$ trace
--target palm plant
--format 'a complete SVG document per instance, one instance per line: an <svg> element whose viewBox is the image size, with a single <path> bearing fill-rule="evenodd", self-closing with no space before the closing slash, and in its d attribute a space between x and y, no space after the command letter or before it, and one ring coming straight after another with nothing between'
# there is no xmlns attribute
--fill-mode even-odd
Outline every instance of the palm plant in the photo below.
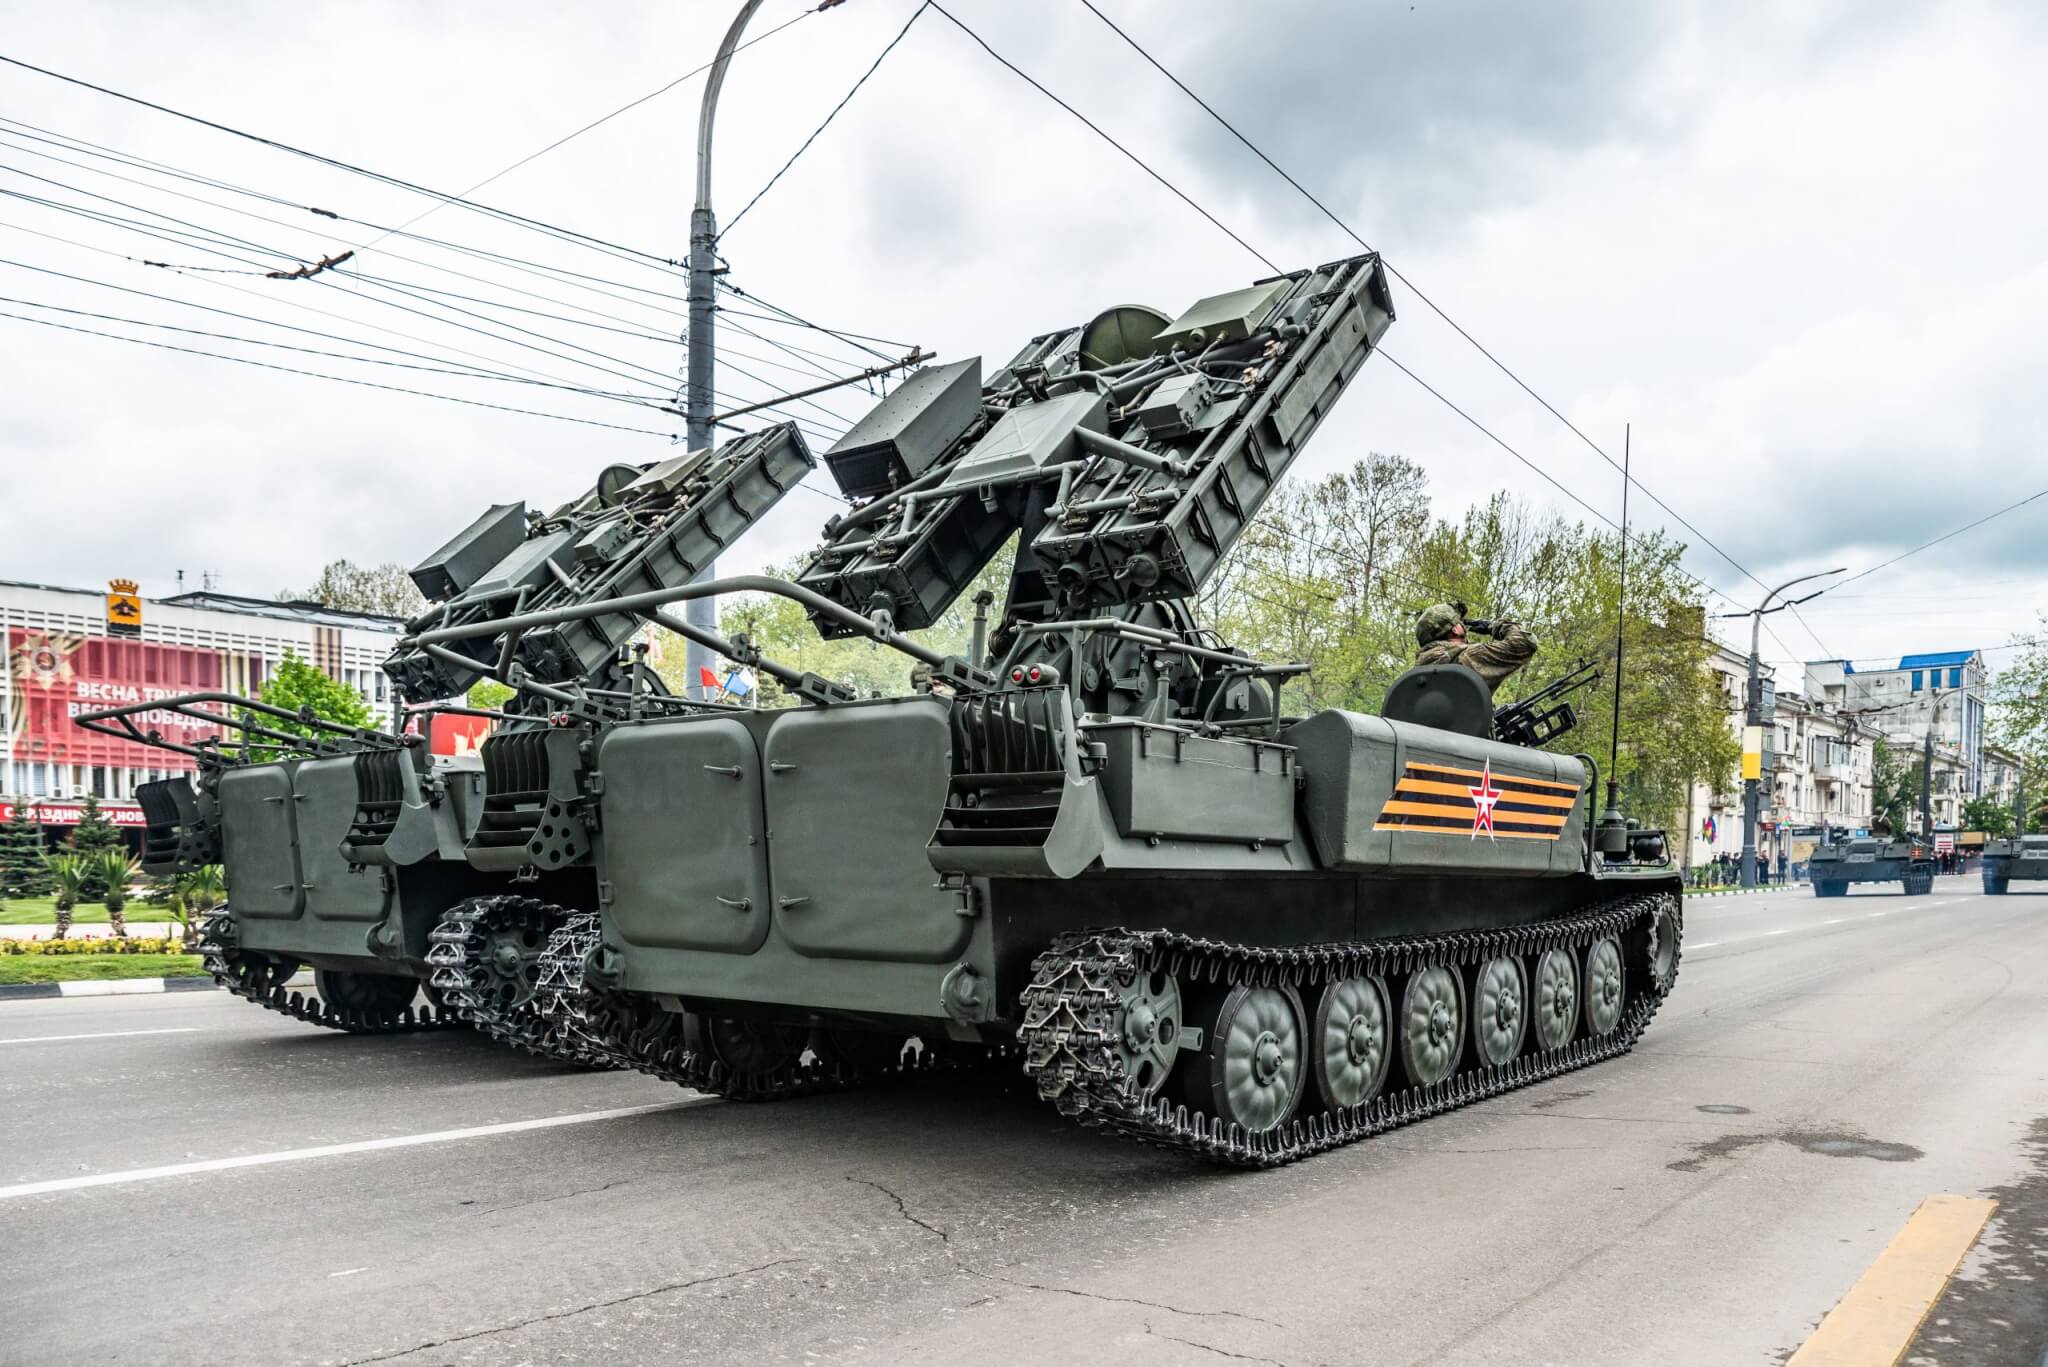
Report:
<svg viewBox="0 0 2048 1367"><path fill-rule="evenodd" d="M68 854L44 854L44 862L51 881L57 916L55 938L61 940L66 938L71 927L73 910L89 877L86 862L81 856Z"/></svg>
<svg viewBox="0 0 2048 1367"><path fill-rule="evenodd" d="M126 939L125 908L130 884L139 871L140 861L129 856L125 848L101 850L96 856L86 856L89 870L97 873L105 888L101 899L109 914L109 922L114 935L119 938Z"/></svg>
<svg viewBox="0 0 2048 1367"><path fill-rule="evenodd" d="M225 900L226 892L222 870L219 865L207 864L180 875L173 881L170 906L182 929L182 935L189 948L197 942L199 925L206 914Z"/></svg>

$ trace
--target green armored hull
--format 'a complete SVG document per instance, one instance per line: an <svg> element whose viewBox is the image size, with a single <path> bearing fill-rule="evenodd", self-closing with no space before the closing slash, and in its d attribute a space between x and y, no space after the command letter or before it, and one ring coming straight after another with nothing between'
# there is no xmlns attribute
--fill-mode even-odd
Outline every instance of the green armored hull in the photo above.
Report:
<svg viewBox="0 0 2048 1367"><path fill-rule="evenodd" d="M2048 880L2048 834L2032 834L2019 837L1990 841L1985 847L1982 858L1981 873L1984 892L1991 895L2005 895L2012 880Z"/></svg>
<svg viewBox="0 0 2048 1367"><path fill-rule="evenodd" d="M1910 841L1855 837L1815 848L1809 858L1809 879L1817 897L1838 897L1847 895L1850 885L1866 883L1900 883L1906 896L1931 893L1936 864L1926 850Z"/></svg>

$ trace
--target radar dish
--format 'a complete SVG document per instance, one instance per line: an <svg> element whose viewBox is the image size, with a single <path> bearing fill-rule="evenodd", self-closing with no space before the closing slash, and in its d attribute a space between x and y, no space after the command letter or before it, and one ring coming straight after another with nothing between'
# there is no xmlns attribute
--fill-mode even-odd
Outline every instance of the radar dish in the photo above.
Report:
<svg viewBox="0 0 2048 1367"><path fill-rule="evenodd" d="M1167 315L1146 306L1127 305L1114 307L1100 314L1085 327L1078 344L1081 369L1091 371L1106 368L1128 360L1152 356L1154 339L1171 320Z"/></svg>

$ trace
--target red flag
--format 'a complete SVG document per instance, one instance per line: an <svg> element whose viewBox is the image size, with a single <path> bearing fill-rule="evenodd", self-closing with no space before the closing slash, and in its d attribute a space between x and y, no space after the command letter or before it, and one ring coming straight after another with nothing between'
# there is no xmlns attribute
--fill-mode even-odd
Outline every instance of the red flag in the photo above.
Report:
<svg viewBox="0 0 2048 1367"><path fill-rule="evenodd" d="M721 688L721 679L712 668L700 666L700 681L702 686L708 690L717 690Z"/></svg>

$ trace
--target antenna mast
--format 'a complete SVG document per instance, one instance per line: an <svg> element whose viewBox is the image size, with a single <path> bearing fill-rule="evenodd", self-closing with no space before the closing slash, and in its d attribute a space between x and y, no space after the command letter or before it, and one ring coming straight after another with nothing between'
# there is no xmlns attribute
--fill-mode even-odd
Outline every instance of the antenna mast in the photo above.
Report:
<svg viewBox="0 0 2048 1367"><path fill-rule="evenodd" d="M1618 742L1622 684L1628 538L1629 471L1632 428L1632 423L1625 428L1623 474L1624 480L1619 558L1619 579L1616 620L1616 649L1613 716L1611 720L1609 768L1606 781L1605 806L1594 832L1594 847L1603 858L1616 861L1626 858L1629 850L1627 821L1620 809L1618 798Z"/></svg>

